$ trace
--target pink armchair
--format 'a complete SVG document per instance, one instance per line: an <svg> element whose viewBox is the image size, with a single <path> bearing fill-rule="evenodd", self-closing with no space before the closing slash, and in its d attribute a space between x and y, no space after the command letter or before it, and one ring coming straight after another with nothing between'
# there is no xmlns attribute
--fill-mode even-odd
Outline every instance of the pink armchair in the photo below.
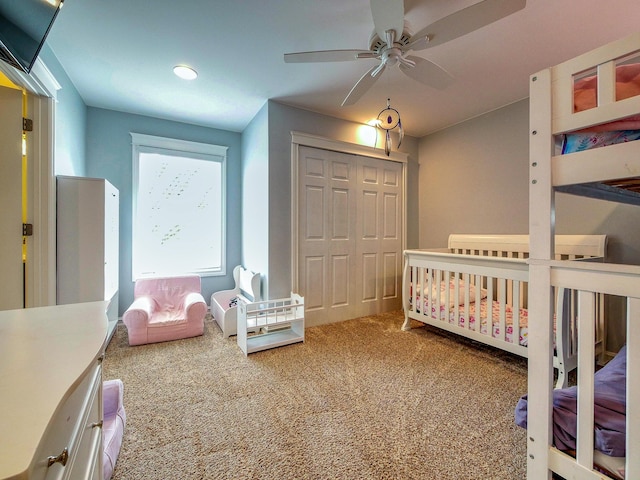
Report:
<svg viewBox="0 0 640 480"><path fill-rule="evenodd" d="M134 301L121 318L128 329L129 345L138 345L187 338L202 335L204 328L204 319L207 310L207 306L201 293L201 281L198 275L157 278L144 278L136 280L134 291Z"/></svg>

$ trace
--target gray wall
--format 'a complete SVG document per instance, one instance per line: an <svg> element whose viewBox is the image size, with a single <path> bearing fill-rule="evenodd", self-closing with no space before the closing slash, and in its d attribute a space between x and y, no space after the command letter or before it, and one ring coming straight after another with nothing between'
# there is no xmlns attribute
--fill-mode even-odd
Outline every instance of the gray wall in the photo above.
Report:
<svg viewBox="0 0 640 480"><path fill-rule="evenodd" d="M527 99L420 139L419 247L426 248L445 246L450 233L528 233L528 174L529 146L528 142L529 108ZM633 206L556 193L556 234L608 234L608 262L640 264L640 208ZM624 341L624 323L611 320L608 336L609 350L616 350ZM609 309L612 318L619 318L621 309L616 299L611 299Z"/></svg>
<svg viewBox="0 0 640 480"><path fill-rule="evenodd" d="M232 273L233 267L241 262L241 243L242 239L241 220L241 135L238 133L202 127L137 115L90 107L87 111L86 144L86 156L87 160L86 175L90 177L104 178L111 182L120 192L120 269L119 278L120 296L119 315L123 313L133 300L133 285L131 264L132 246L132 151L130 132L168 137L177 139L228 146L227 159L227 246L227 275L223 277L202 277L202 292L208 304L213 292L233 286Z"/></svg>
<svg viewBox="0 0 640 480"><path fill-rule="evenodd" d="M481 233L526 234L528 230L528 105L525 100L425 137L420 141L419 200L419 248L445 247L449 233Z"/></svg>
<svg viewBox="0 0 640 480"><path fill-rule="evenodd" d="M527 99L425 137L420 140L420 201L420 229L419 246L424 248L445 246L449 233L528 233L528 192L529 158L528 125L529 106ZM556 234L607 234L609 239L608 260L614 263L640 263L640 211L637 207L558 193L556 197Z"/></svg>

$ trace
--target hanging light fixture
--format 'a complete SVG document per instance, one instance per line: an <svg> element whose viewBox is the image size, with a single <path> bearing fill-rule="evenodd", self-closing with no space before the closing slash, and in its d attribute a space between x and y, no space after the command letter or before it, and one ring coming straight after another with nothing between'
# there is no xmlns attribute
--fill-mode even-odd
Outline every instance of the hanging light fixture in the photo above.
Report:
<svg viewBox="0 0 640 480"><path fill-rule="evenodd" d="M380 112L377 117L377 126L385 131L385 153L389 157L392 145L390 131L398 127L398 144L396 148L400 147L404 135L399 112L390 106L390 99L387 99L387 107Z"/></svg>

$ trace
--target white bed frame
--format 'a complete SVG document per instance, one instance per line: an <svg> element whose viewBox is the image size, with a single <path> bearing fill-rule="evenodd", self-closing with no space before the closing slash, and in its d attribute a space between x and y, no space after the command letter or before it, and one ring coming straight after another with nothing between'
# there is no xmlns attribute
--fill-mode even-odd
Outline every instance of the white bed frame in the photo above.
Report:
<svg viewBox="0 0 640 480"><path fill-rule="evenodd" d="M528 357L528 348L520 344L519 307L527 308L528 297L527 286L529 279L529 235L468 235L454 234L449 237L447 249L411 250L404 251L405 261L403 280L403 306L405 314L404 330L410 330L412 319L524 357ZM467 321L460 323L460 310L453 308L455 317L453 322L434 316L423 308L413 308L427 302L440 312L441 305L450 305L450 298L462 298L461 309L463 318L468 319L471 305L480 303L480 288L475 289L477 297L473 298L469 293L470 287L478 285L486 289L488 299L493 299L499 303L499 317L497 321L501 335L496 338L490 325L483 334L478 320L473 326ZM570 259L589 258L603 259L606 253L607 240L605 235L558 235L556 239L556 250L558 258ZM553 364L558 370L558 387L567 386L567 373L576 367L577 331L573 323L560 321L556 334L557 356ZM600 321L595 328L595 345L599 354L604 352L604 317L602 310L598 316ZM440 284L447 279L452 279L456 285L452 292L446 288L444 301L439 295L432 296L432 287ZM511 306L514 313L513 332L510 340L506 334L506 306ZM563 311L564 295L557 295L558 311ZM493 321L490 314L486 321Z"/></svg>
<svg viewBox="0 0 640 480"><path fill-rule="evenodd" d="M597 479L610 478L593 470L594 448L593 434L594 354L594 305L597 294L612 294L627 297L627 347L626 458L625 467L627 479L640 479L640 277L640 266L602 264L555 260L552 241L554 230L554 197L557 190L580 184L640 176L640 140L561 156L554 156L554 143L557 135L599 124L605 123L640 113L640 95L620 101L615 100L615 61L633 56L640 60L640 34L636 34L530 76L530 229L531 245L529 279L530 316L550 318L551 287L577 290L579 331L578 344L578 422L576 458L567 455L552 447L552 361L551 322L534 322L529 327L528 440L527 479L532 480L551 478L551 471L570 479ZM598 76L598 107L577 113L573 113L573 85L575 76L595 68ZM622 196L606 199L639 204Z"/></svg>

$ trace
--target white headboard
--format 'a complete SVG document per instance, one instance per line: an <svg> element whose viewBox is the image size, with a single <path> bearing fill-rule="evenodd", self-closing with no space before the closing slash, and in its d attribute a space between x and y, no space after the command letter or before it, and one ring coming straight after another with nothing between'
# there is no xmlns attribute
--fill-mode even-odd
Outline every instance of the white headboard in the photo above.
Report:
<svg viewBox="0 0 640 480"><path fill-rule="evenodd" d="M252 301L256 302L261 300L261 277L260 273L256 273L246 269L241 266L236 266L233 273L236 284L236 288L240 290L240 292Z"/></svg>
<svg viewBox="0 0 640 480"><path fill-rule="evenodd" d="M450 234L448 241L448 247L453 253L518 258L528 258L529 250L529 235L471 234ZM555 253L557 259L573 259L589 257L605 258L607 245L607 235L555 235Z"/></svg>

